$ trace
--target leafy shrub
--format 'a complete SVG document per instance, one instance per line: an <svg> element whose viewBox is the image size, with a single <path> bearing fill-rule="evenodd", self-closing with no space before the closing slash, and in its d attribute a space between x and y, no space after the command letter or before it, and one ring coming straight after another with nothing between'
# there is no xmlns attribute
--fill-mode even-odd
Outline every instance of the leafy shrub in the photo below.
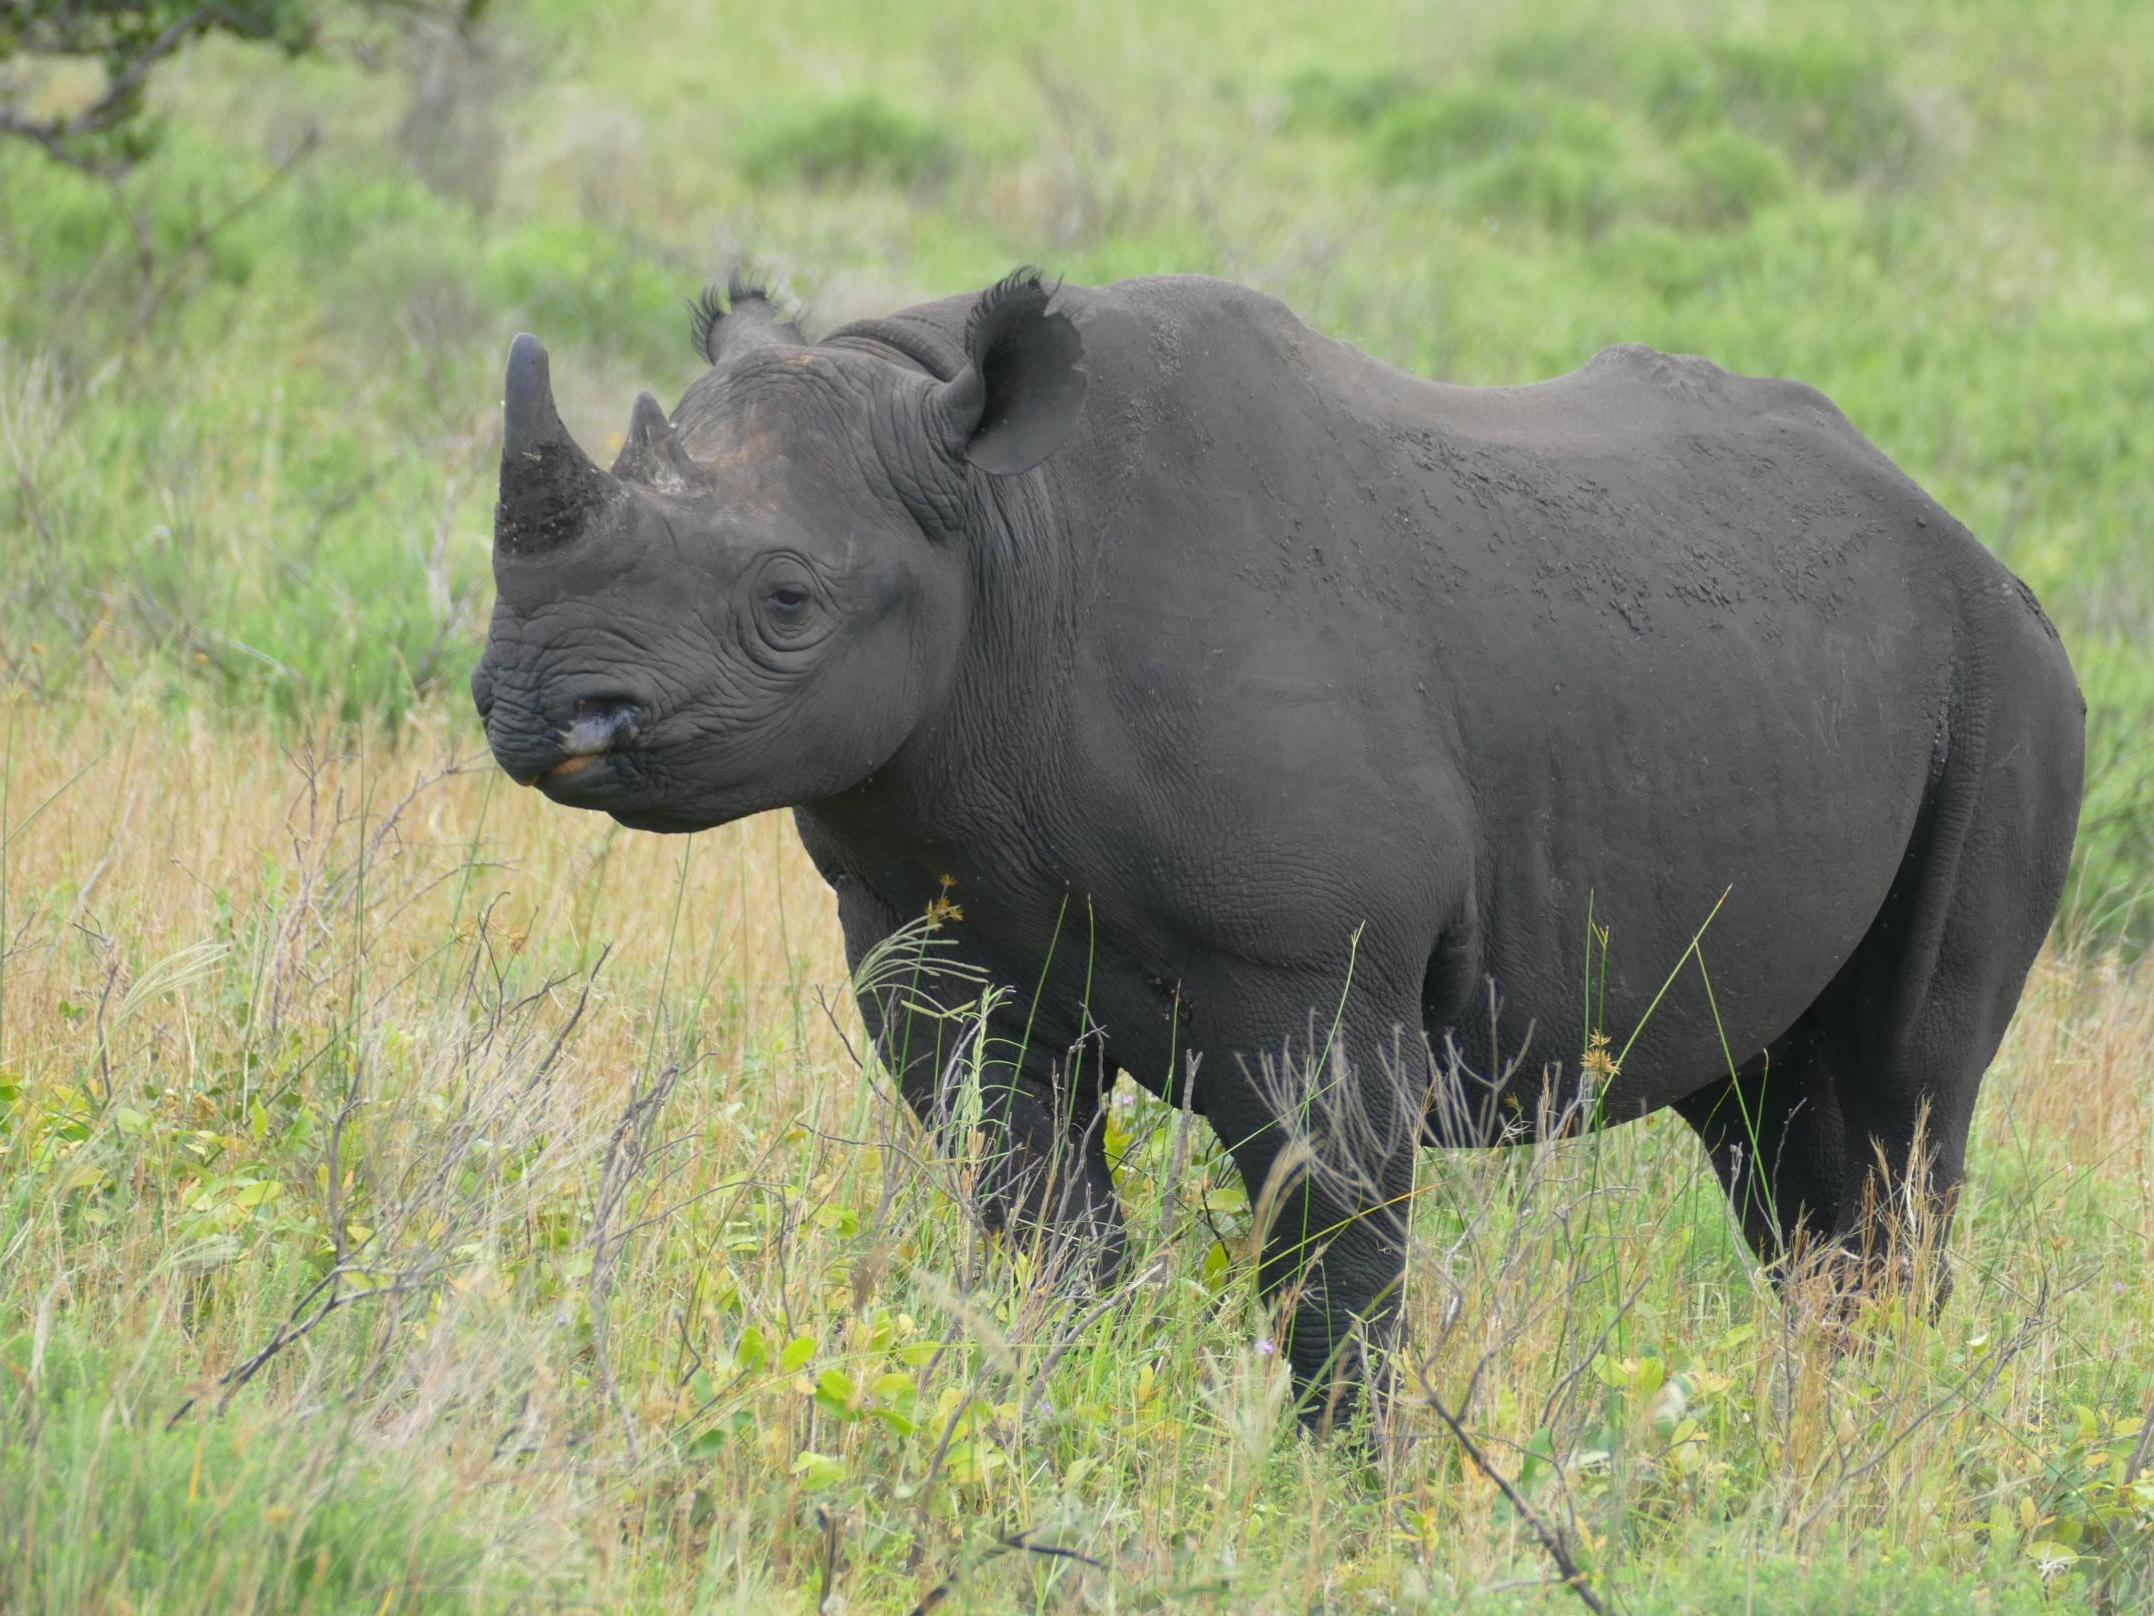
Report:
<svg viewBox="0 0 2154 1616"><path fill-rule="evenodd" d="M1449 182L1456 203L1469 212L1532 219L1556 231L1591 235L1604 227L1622 208L1631 190L1617 155L1613 128L1599 115L1565 101L1498 86L1477 86L1406 101L1384 116L1368 135L1372 159L1382 177L1397 182Z"/></svg>
<svg viewBox="0 0 2154 1616"><path fill-rule="evenodd" d="M1394 107L1373 126L1368 140L1377 171L1393 182L1439 179L1465 165L1541 137L1548 115L1538 99L1501 86L1474 86L1447 93L1420 96Z"/></svg>
<svg viewBox="0 0 2154 1616"><path fill-rule="evenodd" d="M1744 223L1755 210L1785 198L1794 184L1790 166L1776 149L1740 132L1725 127L1690 135L1679 144L1675 154L1683 190L1681 211L1703 223L1722 225Z"/></svg>
<svg viewBox="0 0 2154 1616"><path fill-rule="evenodd" d="M1559 233L1592 236L1606 228L1625 207L1634 193L1618 164L1604 154L1545 144L1512 150L1475 167L1459 182L1459 201L1472 212L1529 219Z"/></svg>
<svg viewBox="0 0 2154 1616"><path fill-rule="evenodd" d="M1612 35L1603 30L1529 29L1496 43L1491 59L1499 79L1521 85L1558 87L1572 100L1607 99L1638 110L1665 139L1676 140L1726 127L1765 142L1830 183L1900 176L1917 153L1917 135L1912 118L1880 55L1868 46L1800 35L1784 40L1733 39L1699 40L1673 35Z"/></svg>
<svg viewBox="0 0 2154 1616"><path fill-rule="evenodd" d="M1749 1544L1736 1551L1707 1539L1677 1558L1682 1574L1646 1596L1630 1593L1625 1606L1637 1616L1683 1616L1702 1610L1743 1611L1749 1616L1841 1616L1842 1612L1891 1610L1902 1616L1956 1616L1974 1609L1993 1616L2029 1616L2054 1607L2037 1587L2009 1580L2009 1572L1993 1581L1965 1577L1895 1559L1868 1546L1805 1554L1761 1554Z"/></svg>
<svg viewBox="0 0 2154 1616"><path fill-rule="evenodd" d="M153 150L160 129L155 119L146 117L148 81L179 45L221 32L246 41L273 44L292 57L319 47L319 19L311 0L252 0L235 6L196 6L184 0L141 0L135 4L48 4L11 7L0 25L0 65L26 56L77 64L97 64L101 87L83 104L60 112L7 105L0 136L32 142L55 159L88 170L123 170Z"/></svg>
<svg viewBox="0 0 2154 1616"><path fill-rule="evenodd" d="M605 351L619 351L625 339L642 343L630 356L651 362L677 354L681 287L692 280L685 270L656 263L615 231L578 222L533 222L496 235L488 244L476 294L483 305L516 312L551 343L580 342Z"/></svg>
<svg viewBox="0 0 2154 1616"><path fill-rule="evenodd" d="M826 103L785 113L751 130L742 140L737 153L743 170L757 183L852 184L880 182L909 186L938 180L954 166L957 151L946 136L872 92L861 92Z"/></svg>
<svg viewBox="0 0 2154 1616"><path fill-rule="evenodd" d="M377 62L393 38L431 59L470 44L488 0L245 0L206 6L187 0L32 0L7 6L0 19L0 143L17 144L84 173L118 177L157 151L169 129L152 88L161 88L181 59L198 47L228 40L277 52L293 74L322 59ZM54 80L86 89L54 101L41 92ZM471 165L473 140L467 126L461 161Z"/></svg>
<svg viewBox="0 0 2154 1616"><path fill-rule="evenodd" d="M1594 263L1597 272L1626 284L1637 284L1650 288L1654 296L1673 307L1711 285L1722 265L1726 238L1706 236L1659 221L1634 219L1611 231L1595 246Z"/></svg>
<svg viewBox="0 0 2154 1616"><path fill-rule="evenodd" d="M1675 136L1725 124L1775 144L1793 158L1836 182L1900 171L1912 155L1913 131L1906 107L1881 63L1865 50L1814 39L1781 43L1722 40L1702 49L1674 43L1661 47L1646 84L1645 109L1662 131Z"/></svg>
<svg viewBox="0 0 2154 1616"><path fill-rule="evenodd" d="M1287 129L1355 132L1367 129L1386 113L1420 93L1413 78L1396 70L1345 71L1310 67L1295 74L1284 83Z"/></svg>

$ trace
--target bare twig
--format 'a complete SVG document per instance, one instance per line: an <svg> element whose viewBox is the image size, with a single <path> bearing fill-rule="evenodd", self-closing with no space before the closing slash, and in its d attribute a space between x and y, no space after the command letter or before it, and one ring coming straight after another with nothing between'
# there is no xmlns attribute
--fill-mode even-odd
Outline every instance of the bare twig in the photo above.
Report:
<svg viewBox="0 0 2154 1616"><path fill-rule="evenodd" d="M824 1505L817 1504L816 1514L824 1529L825 1540L818 1598L816 1608L819 1613L828 1609L834 1588L839 1552L841 1519Z"/></svg>
<svg viewBox="0 0 2154 1616"><path fill-rule="evenodd" d="M153 282L148 276L154 260L145 258L145 284L130 334L130 343L148 332L175 291L186 268L219 233L264 202L299 167L314 155L321 145L319 131L309 130L287 156L277 163L260 183L220 213L197 224L171 260L167 271Z"/></svg>
<svg viewBox="0 0 2154 1616"><path fill-rule="evenodd" d="M212 24L217 12L206 5L183 15L141 49L121 72L114 74L97 99L68 117L49 119L26 118L0 107L0 135L24 138L38 145L56 160L90 174L112 173L114 165L95 161L68 149L68 141L108 132L131 115L150 70Z"/></svg>
<svg viewBox="0 0 2154 1616"><path fill-rule="evenodd" d="M1082 1316L1064 1329L1032 1376L1032 1385L1019 1411L1018 1424L1022 1427L1044 1394L1050 1374L1060 1361L1091 1326L1134 1294L1163 1276L1168 1267L1167 1258L1161 1257L1132 1279L1113 1288Z"/></svg>
<svg viewBox="0 0 2154 1616"><path fill-rule="evenodd" d="M2150 1397L2148 1408L2122 1476L2121 1486L2128 1489L2145 1469L2150 1459L2154 1457L2154 1397Z"/></svg>
<svg viewBox="0 0 2154 1616"><path fill-rule="evenodd" d="M1029 1542L1031 1529L1027 1528L1001 1538L970 1566L955 1570L929 1590L912 1608L909 1616L927 1616L941 1606L954 1592L965 1576L1004 1554L1018 1552L1047 1558L1071 1561L1097 1569L1103 1566L1101 1562L1078 1551L1057 1546Z"/></svg>
<svg viewBox="0 0 2154 1616"><path fill-rule="evenodd" d="M235 1395L284 1350L309 1335L332 1314L357 1302L401 1295L415 1289L425 1276L408 1277L358 1290L346 1290L342 1284L352 1271L348 1265L338 1265L316 1282L270 1339L246 1360L213 1382L219 1393L216 1410L221 1414ZM186 1396L167 1419L165 1429L174 1429L200 1401L199 1392Z"/></svg>
<svg viewBox="0 0 2154 1616"><path fill-rule="evenodd" d="M1918 1410L1889 1440L1860 1463L1849 1467L1842 1458L1842 1468L1824 1497L1794 1529L1793 1538L1801 1540L1852 1483L1875 1470L1934 1419L1953 1406L1978 1404L1995 1386L2006 1367L2030 1346L2046 1323L2051 1298L2048 1274L2043 1275L2032 1310L1992 1357L1984 1373L1966 1375Z"/></svg>
<svg viewBox="0 0 2154 1616"><path fill-rule="evenodd" d="M2150 1396L2148 1408L2121 1476L2118 1492L2128 1491L2154 1456L2154 1396ZM2106 1612L2115 1608L2112 1587L2125 1566L2122 1556L2110 1556L2104 1565L2094 1591L2092 1608Z"/></svg>
<svg viewBox="0 0 2154 1616"><path fill-rule="evenodd" d="M535 1087L544 1080L579 1024L586 1010L592 988L611 951L612 943L604 944L584 978L577 1001L568 1018L562 1023L550 1048L534 1070L528 1086Z"/></svg>
<svg viewBox="0 0 2154 1616"><path fill-rule="evenodd" d="M1610 1608L1593 1590L1584 1569L1579 1567L1559 1533L1549 1526L1513 1485L1490 1461L1441 1399L1420 1362L1414 1362L1413 1371L1425 1401L1447 1427L1470 1462L1493 1484L1534 1534L1558 1571L1562 1585L1569 1588L1597 1616L1609 1616Z"/></svg>
<svg viewBox="0 0 2154 1616"><path fill-rule="evenodd" d="M650 1157L652 1140L661 1114L682 1072L674 1063L632 1086L630 1097L610 1137L601 1169L590 1241L591 1260L587 1286L595 1378L601 1396L621 1410L610 1358L610 1295L627 1234L613 1232L613 1224ZM622 1427L633 1453L636 1444L633 1423L624 1418Z"/></svg>

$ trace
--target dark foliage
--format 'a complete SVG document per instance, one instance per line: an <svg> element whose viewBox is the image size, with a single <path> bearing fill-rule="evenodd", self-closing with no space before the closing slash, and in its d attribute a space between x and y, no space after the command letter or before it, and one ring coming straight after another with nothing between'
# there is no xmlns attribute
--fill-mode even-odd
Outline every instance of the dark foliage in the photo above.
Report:
<svg viewBox="0 0 2154 1616"><path fill-rule="evenodd" d="M218 4L196 4L189 0L8 0L0 10L0 136L30 141L61 162L98 173L120 172L142 158L155 143L156 123L146 115L145 91L156 68L193 43L214 33L272 45L295 57L322 49L325 0L227 0ZM20 104L23 90L36 79L19 71L27 61L92 61L103 69L103 83L90 99L68 112L29 112ZM463 28L476 23L488 0L459 0L442 7L425 0L362 0L361 10L404 20L445 11Z"/></svg>

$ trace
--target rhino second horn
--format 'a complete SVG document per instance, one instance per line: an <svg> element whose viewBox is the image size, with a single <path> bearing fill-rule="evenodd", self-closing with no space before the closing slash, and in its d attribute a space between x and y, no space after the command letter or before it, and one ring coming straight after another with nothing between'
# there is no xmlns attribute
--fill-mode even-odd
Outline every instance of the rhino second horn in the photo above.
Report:
<svg viewBox="0 0 2154 1616"><path fill-rule="evenodd" d="M522 556L553 548L573 538L614 494L617 485L582 452L561 422L551 394L548 356L542 344L530 334L518 334L510 348L504 386L504 430L495 531L497 549Z"/></svg>
<svg viewBox="0 0 2154 1616"><path fill-rule="evenodd" d="M623 447L611 472L615 478L642 483L665 492L677 491L692 482L695 466L657 400L646 391L636 397Z"/></svg>

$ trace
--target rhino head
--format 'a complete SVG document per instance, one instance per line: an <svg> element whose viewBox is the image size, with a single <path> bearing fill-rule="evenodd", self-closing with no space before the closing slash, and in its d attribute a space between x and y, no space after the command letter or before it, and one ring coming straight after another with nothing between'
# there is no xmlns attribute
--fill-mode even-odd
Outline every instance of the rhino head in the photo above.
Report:
<svg viewBox="0 0 2154 1616"><path fill-rule="evenodd" d="M509 351L494 552L497 605L471 688L496 760L513 777L565 805L604 810L634 828L689 832L764 809L822 801L871 777L942 711L972 620L979 514L992 508L978 484L1029 472L1063 442L1083 403L1082 341L1035 274L1018 274L978 298L958 331L893 323L855 327L813 346L759 293L736 284L729 311L707 299L697 333L708 368L670 417L648 393L637 398L618 460L604 472L576 445L555 410L546 351L533 336L517 336Z"/></svg>

